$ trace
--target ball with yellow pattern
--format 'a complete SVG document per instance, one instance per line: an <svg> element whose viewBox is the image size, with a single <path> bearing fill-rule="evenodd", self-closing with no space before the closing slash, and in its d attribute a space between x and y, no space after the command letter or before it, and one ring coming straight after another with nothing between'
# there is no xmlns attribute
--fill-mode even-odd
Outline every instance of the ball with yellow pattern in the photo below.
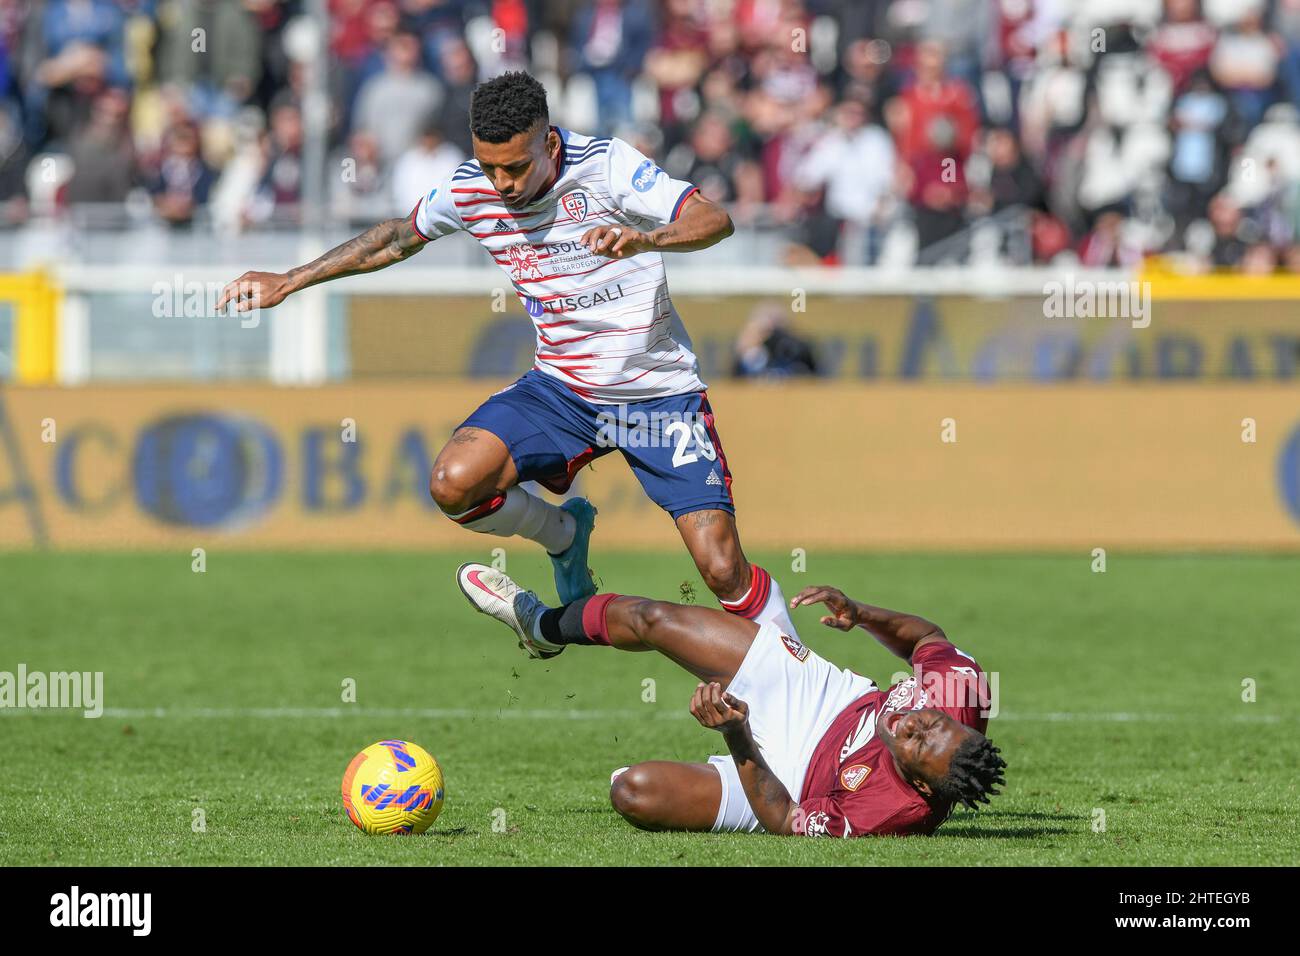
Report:
<svg viewBox="0 0 1300 956"><path fill-rule="evenodd" d="M444 783L441 769L435 758L418 745L403 740L391 739L378 742L362 750L349 764L343 776L342 795L347 817L359 828L370 835L406 835L423 833L434 823L442 808L444 800Z"/></svg>

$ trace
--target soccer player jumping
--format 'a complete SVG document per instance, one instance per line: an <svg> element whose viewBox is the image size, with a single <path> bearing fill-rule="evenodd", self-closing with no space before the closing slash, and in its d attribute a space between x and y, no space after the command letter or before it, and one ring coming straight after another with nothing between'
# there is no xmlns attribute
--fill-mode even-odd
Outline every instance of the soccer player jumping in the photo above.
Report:
<svg viewBox="0 0 1300 956"><path fill-rule="evenodd" d="M747 562L736 527L730 474L694 354L668 292L661 252L689 252L714 245L735 231L728 214L690 184L671 178L635 148L618 138L595 138L551 125L544 87L525 72L509 72L478 85L471 102L470 123L475 157L420 199L410 216L381 223L318 259L284 274L248 272L222 290L218 310L233 301L238 312L274 306L294 292L334 278L381 269L416 254L426 243L459 230L471 234L506 273L536 328L535 366L508 388L492 396L458 427L433 464L429 491L443 513L469 530L499 536L519 535L540 543L552 557L557 591L563 604L595 593L586 555L596 511L583 497L557 506L517 486L532 479L559 495L566 492L579 469L618 447L649 497L671 515L707 586L730 613L793 631L779 586L764 569Z"/></svg>
<svg viewBox="0 0 1300 956"><path fill-rule="evenodd" d="M529 655L552 657L571 644L610 646L624 651L658 651L700 678L690 708L700 724L720 731L730 755L710 757L707 763L648 761L614 773L610 796L616 810L635 826L650 830L737 831L840 836L931 834L958 802L974 807L1000 791L1005 763L985 734L989 704L983 673L973 658L953 646L939 627L921 618L853 601L833 587L805 587L790 606L825 604L822 623L846 632L860 626L913 667L914 675L882 692L871 680L832 665L771 621L761 625L714 610L605 593L552 609L496 569L469 563L458 570L458 585L474 607L511 627Z"/></svg>

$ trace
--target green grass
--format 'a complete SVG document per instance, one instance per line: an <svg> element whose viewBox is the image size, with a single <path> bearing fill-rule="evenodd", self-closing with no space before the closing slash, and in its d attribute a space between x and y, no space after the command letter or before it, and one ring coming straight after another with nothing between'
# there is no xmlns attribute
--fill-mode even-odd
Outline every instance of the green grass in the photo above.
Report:
<svg viewBox="0 0 1300 956"><path fill-rule="evenodd" d="M837 583L855 596L932 617L999 679L1001 716L989 728L1010 763L1006 792L980 814L959 812L931 838L830 841L738 835L648 834L631 829L610 809L608 772L640 758L700 759L719 750L720 737L697 726L685 709L694 680L657 655L578 648L547 664L525 660L501 628L469 610L451 576L466 554L248 554L209 549L206 574L191 573L189 555L0 554L0 671L103 670L107 713L96 721L68 712L10 711L0 715L0 864L1187 864L1295 864L1299 858L1300 619L1296 611L1300 559L1277 557L1175 557L1110 555L1107 574L1090 574L1088 557L811 555L808 574L780 573L782 557L761 554L790 593L804 583ZM447 802L433 832L420 839L365 838L345 820L337 786L353 753L386 736L411 739L436 754L447 776ZM676 599L685 579L707 597L684 555L597 554L605 588ZM817 652L884 683L901 665L865 635L826 631L802 609L795 621ZM512 548L510 572L549 592L549 569L535 552ZM356 680L357 704L340 702L343 679ZM1257 702L1241 701L1244 678L1257 681ZM192 832L194 809L205 812L207 832ZM655 680L656 702L642 701L646 678ZM1105 811L1105 832L1093 830L1094 810ZM492 827L497 808L504 811L505 833ZM535 710L573 714L529 718Z"/></svg>

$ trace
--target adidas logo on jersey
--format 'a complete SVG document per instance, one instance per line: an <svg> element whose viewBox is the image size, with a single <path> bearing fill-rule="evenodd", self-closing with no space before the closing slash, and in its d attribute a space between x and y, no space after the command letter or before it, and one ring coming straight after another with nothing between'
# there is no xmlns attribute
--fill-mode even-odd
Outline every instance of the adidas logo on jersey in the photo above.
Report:
<svg viewBox="0 0 1300 956"><path fill-rule="evenodd" d="M711 471L706 480L706 485L721 486L723 483L716 470Z"/></svg>
<svg viewBox="0 0 1300 956"><path fill-rule="evenodd" d="M494 227L494 232L509 232L511 227L503 220L498 219Z"/></svg>

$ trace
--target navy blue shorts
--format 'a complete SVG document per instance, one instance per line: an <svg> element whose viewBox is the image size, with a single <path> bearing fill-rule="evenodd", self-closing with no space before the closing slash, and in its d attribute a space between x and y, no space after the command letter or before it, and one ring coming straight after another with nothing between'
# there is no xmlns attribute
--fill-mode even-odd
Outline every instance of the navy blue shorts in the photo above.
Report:
<svg viewBox="0 0 1300 956"><path fill-rule="evenodd" d="M552 377L533 368L508 388L492 396L458 427L479 427L499 437L508 447L521 481L536 481L559 495L567 491L575 475L589 462L616 450L622 453L649 498L676 519L682 514L714 508L735 514L731 488L732 480L705 392L695 392L627 404L592 404Z"/></svg>

